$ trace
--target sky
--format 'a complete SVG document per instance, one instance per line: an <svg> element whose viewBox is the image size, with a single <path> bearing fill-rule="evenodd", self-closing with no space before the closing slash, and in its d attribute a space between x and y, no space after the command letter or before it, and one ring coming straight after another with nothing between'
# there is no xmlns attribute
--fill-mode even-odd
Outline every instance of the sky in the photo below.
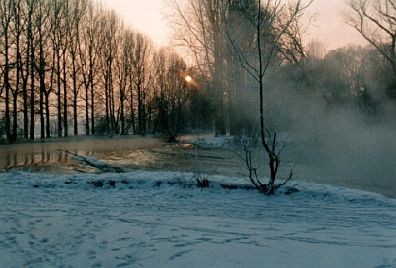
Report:
<svg viewBox="0 0 396 268"><path fill-rule="evenodd" d="M351 0L314 0L313 4L309 8L306 13L306 17L313 17L312 25L310 27L310 32L306 39L311 40L313 39L322 42L327 50L335 49L350 44L367 44L357 31L345 23L345 15L348 11L348 7L347 3Z"/></svg>
<svg viewBox="0 0 396 268"><path fill-rule="evenodd" d="M112 8L123 18L125 23L140 31L141 32L146 34L151 37L154 42L158 45L165 46L168 44L170 37L170 29L164 15L166 6L165 3L168 0L96 0L97 2L101 2L105 4L105 6Z"/></svg>
<svg viewBox="0 0 396 268"><path fill-rule="evenodd" d="M307 43L311 40L320 41L328 51L350 44L365 44L360 35L353 29L345 23L344 15L347 9L347 0L314 0L313 3L306 12L306 17L313 17L309 32L305 38ZM170 29L165 17L166 5L166 0L96 0L115 10L119 14L123 17L125 22L140 31L150 36L157 45L165 46L169 43L170 37Z"/></svg>

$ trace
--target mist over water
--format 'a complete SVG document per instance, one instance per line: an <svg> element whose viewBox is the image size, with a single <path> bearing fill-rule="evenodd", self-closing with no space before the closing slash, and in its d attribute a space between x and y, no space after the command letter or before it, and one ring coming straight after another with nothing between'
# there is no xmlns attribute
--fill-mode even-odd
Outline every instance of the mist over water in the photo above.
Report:
<svg viewBox="0 0 396 268"><path fill-rule="evenodd" d="M381 103L380 113L373 115L368 115L363 112L354 104L328 106L322 94L305 94L296 90L296 85L289 85L286 80L276 84L268 80L267 87L267 95L266 110L267 122L273 130L281 134L282 138L280 142L286 144L287 148L284 154L284 161L297 164L296 172L302 180L318 181L328 183L333 183L370 190L396 196L396 127L394 119L396 105L394 100L385 97Z"/></svg>

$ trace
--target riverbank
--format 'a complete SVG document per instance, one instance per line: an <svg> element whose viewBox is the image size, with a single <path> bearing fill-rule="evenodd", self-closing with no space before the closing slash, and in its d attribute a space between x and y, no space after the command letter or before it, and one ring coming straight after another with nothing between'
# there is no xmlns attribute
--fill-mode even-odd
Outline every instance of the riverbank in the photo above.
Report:
<svg viewBox="0 0 396 268"><path fill-rule="evenodd" d="M209 175L223 175L233 177L246 178L248 174L244 162L237 154L243 154L242 147L234 144L232 138L226 137L214 138L212 134L181 136L181 144L167 143L157 137L140 137L84 138L70 141L4 146L0 146L0 170L18 170L36 172L50 172L58 174L102 173L100 171L76 161L67 151L77 154L90 157L109 164L121 167L125 170L172 171L192 172ZM294 169L293 180L297 182L307 182L338 185L382 194L389 197L396 198L396 168L390 164L393 160L391 154L385 154L382 159L373 159L377 154L370 155L364 147L357 147L357 151L336 151L321 144L295 137L281 138L286 147L281 157L282 162L279 176L280 180L288 176L290 169ZM263 156L256 152L255 157L255 163L261 175L267 174Z"/></svg>

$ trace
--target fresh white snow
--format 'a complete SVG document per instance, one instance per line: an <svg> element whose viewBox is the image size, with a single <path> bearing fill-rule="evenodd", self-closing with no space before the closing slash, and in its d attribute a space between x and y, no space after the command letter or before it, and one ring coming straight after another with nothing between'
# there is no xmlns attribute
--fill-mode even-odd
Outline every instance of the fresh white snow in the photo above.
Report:
<svg viewBox="0 0 396 268"><path fill-rule="evenodd" d="M396 267L396 200L379 195L335 186L298 183L297 188L301 191L288 196L281 192L271 197L247 190L223 190L218 182L246 183L238 179L210 175L211 187L203 190L194 187L193 174L136 171L118 174L99 174L57 175L11 171L0 174L0 267L232 267ZM104 180L104 187L96 187L89 182ZM115 188L109 185L109 181L115 181Z"/></svg>

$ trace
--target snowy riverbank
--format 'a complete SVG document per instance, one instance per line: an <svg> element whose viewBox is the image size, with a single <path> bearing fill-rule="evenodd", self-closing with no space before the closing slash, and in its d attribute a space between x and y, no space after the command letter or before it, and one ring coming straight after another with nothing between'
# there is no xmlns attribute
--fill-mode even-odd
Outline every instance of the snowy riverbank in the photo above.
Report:
<svg viewBox="0 0 396 268"><path fill-rule="evenodd" d="M119 266L142 267L369 267L396 267L396 200L369 193L334 186L298 183L299 192L289 195L280 194L272 197L261 195L253 191L239 190L224 190L214 184L211 188L203 190L181 186L193 182L192 174L135 171L121 174L102 174L60 175L14 172L0 173L0 267L115 267ZM217 176L208 178L212 181L240 181ZM96 187L88 182L104 180L104 187ZM166 182L184 182L172 186ZM114 181L115 187L109 185L109 181Z"/></svg>

